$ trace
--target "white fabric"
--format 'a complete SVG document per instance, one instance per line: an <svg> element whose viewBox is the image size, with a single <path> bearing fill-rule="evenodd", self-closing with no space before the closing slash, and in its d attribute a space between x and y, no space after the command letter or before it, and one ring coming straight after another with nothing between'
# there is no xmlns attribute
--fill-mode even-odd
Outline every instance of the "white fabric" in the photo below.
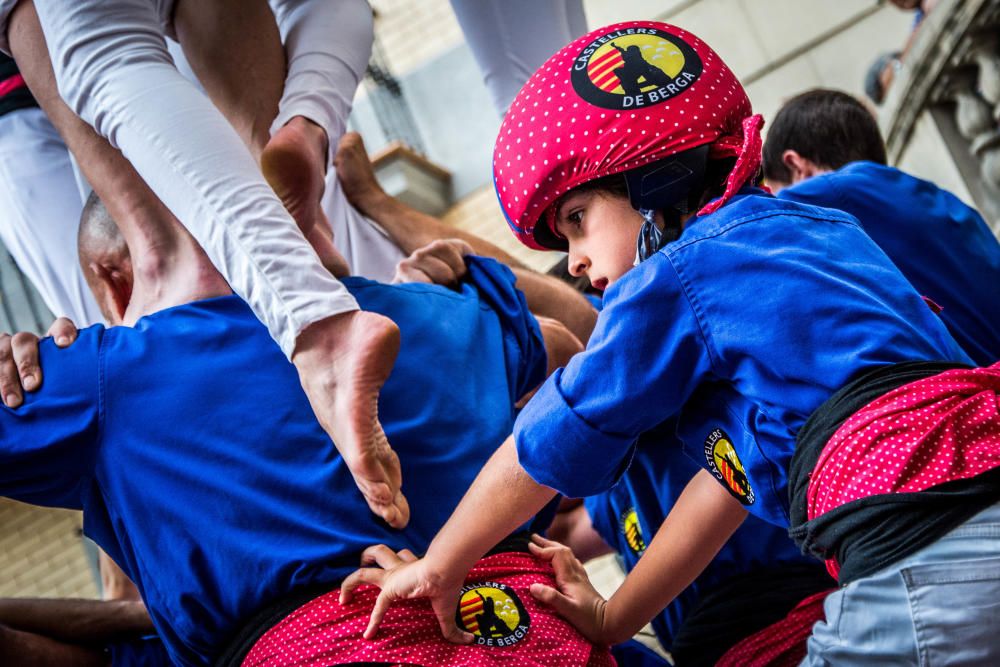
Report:
<svg viewBox="0 0 1000 667"><path fill-rule="evenodd" d="M365 0L270 0L287 57L287 76L278 114L272 125L272 133L298 115L308 118L326 130L329 142L331 156L344 132L357 88L364 74L371 55L374 34L372 9Z"/></svg>
<svg viewBox="0 0 1000 667"><path fill-rule="evenodd" d="M380 226L360 213L346 199L332 168L326 179L326 190L321 204L332 226L334 246L345 256L352 274L381 282L390 282L394 276L396 264L406 257L403 252Z"/></svg>
<svg viewBox="0 0 1000 667"><path fill-rule="evenodd" d="M451 4L470 48L479 67L494 106L501 117L505 114L516 95L527 80L546 60L571 41L587 32L587 25L582 0L451 0Z"/></svg>
<svg viewBox="0 0 1000 667"><path fill-rule="evenodd" d="M328 136L331 159L346 128L356 90L365 72L371 54L373 38L373 18L371 8L365 0L270 0L288 60L288 70L278 115L272 125L272 134L295 116L303 116L323 127ZM405 257L402 252L379 226L361 214L347 202L332 166L328 170L322 206L330 222L334 235L334 244L345 257L353 274L385 282L393 277L396 263Z"/></svg>
<svg viewBox="0 0 1000 667"><path fill-rule="evenodd" d="M36 288L49 310L57 316L68 316L81 327L104 321L84 279L78 260L76 231L83 203L66 146L43 112L37 108L25 108L0 116L0 237L18 266Z"/></svg>
<svg viewBox="0 0 1000 667"><path fill-rule="evenodd" d="M358 308L355 299L324 268L262 176L250 153L224 118L196 88L177 72L166 49L159 11L167 3L148 0L36 0L35 5L47 42L60 94L71 108L122 152L162 201L193 234L234 289L250 305L289 357L299 332L311 322Z"/></svg>

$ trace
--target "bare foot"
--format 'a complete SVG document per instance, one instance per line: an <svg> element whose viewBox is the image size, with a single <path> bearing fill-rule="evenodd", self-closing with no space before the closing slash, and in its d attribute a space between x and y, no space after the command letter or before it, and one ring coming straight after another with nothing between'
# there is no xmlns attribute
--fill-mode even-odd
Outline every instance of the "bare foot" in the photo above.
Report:
<svg viewBox="0 0 1000 667"><path fill-rule="evenodd" d="M409 506L401 491L401 471L398 457L389 445L378 418L378 393L391 372L399 347L399 330L391 320L375 313L354 311L322 320L307 327L298 338L293 360L299 372L300 380L320 423L333 440L373 512L395 528L405 527L409 520Z"/></svg>
<svg viewBox="0 0 1000 667"><path fill-rule="evenodd" d="M333 161L337 176L350 203L363 214L371 218L376 218L377 209L388 197L377 181L361 136L355 132L348 132L340 140Z"/></svg>
<svg viewBox="0 0 1000 667"><path fill-rule="evenodd" d="M263 175L278 196L318 255L325 268L338 277L349 275L350 271L346 261L333 245L329 224L321 205L321 199L324 192L327 152L327 138L324 130L304 117L296 116L278 131L269 141L261 154L260 162Z"/></svg>

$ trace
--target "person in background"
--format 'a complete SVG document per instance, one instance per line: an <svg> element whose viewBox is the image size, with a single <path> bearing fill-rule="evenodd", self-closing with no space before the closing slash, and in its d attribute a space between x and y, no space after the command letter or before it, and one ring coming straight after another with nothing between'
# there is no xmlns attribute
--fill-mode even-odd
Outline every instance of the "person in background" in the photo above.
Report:
<svg viewBox="0 0 1000 667"><path fill-rule="evenodd" d="M886 164L886 152L876 121L867 108L855 98L838 90L814 89L796 96L782 106L772 123L763 148L763 168L768 183L781 199L842 210L855 218L919 292L940 308L939 314L951 333L977 365L987 366L1000 359L1000 244L980 214L948 191Z"/></svg>

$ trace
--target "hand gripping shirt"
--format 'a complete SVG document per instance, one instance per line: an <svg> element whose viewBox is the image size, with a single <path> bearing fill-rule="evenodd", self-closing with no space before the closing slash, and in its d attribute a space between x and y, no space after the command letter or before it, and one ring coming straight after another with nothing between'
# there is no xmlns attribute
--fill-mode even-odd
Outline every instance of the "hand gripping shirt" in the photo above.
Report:
<svg viewBox="0 0 1000 667"><path fill-rule="evenodd" d="M669 440L674 437L674 423L668 422L640 437L630 465L618 483L610 490L585 499L584 504L596 530L619 554L628 573L634 568L686 485L700 467ZM705 595L722 582L792 563L820 566L814 558L803 555L786 531L750 515L723 547L703 573L651 622L657 637L666 650L671 650L673 640L688 616Z"/></svg>
<svg viewBox="0 0 1000 667"><path fill-rule="evenodd" d="M787 470L798 429L822 402L859 373L873 367L908 360L969 360L942 324L888 258L847 213L783 201L746 188L728 204L710 215L691 219L680 238L623 276L605 292L604 306L586 350L550 377L517 418L515 434L520 463L536 481L576 498L610 489L628 465L637 436L670 418L677 418L677 444L719 480L752 514L784 528L788 525Z"/></svg>
<svg viewBox="0 0 1000 667"><path fill-rule="evenodd" d="M400 459L413 518L405 531L394 531L372 515L330 439L317 423L294 369L244 302L232 295L170 308L142 318L134 328L85 328L71 348L59 350L47 339L40 346L45 385L16 410L0 409L0 493L25 502L84 510L84 529L135 581L174 663L206 666L253 613L300 587L335 584L356 568L361 550L377 542L422 553L513 424L515 399L544 377L545 357L541 336L508 269L490 260L469 258L470 280L457 292L426 284L384 285L353 277L343 281L364 309L390 316L401 328L401 348L395 367L380 396L380 419Z"/></svg>
<svg viewBox="0 0 1000 667"><path fill-rule="evenodd" d="M943 308L940 315L954 337L977 365L988 366L1000 359L1000 244L979 214L952 194L927 181L921 180L894 168L870 162L854 162L836 171L811 178L781 191L777 197L792 201L842 210L857 218L865 231L885 252L921 295L927 296Z"/></svg>

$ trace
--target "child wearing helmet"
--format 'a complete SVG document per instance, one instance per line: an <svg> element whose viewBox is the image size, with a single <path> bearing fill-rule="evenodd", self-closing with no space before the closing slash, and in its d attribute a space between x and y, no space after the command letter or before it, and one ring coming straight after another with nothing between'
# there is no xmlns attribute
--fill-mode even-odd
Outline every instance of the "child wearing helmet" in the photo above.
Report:
<svg viewBox="0 0 1000 667"><path fill-rule="evenodd" d="M394 598L429 596L447 637L469 641L452 621L462 573L491 545L516 528L557 492L579 498L608 490L629 465L639 435L674 419L676 442L700 467L622 586L607 602L600 598L569 551L538 538L534 553L553 561L560 589L533 589L594 641L614 643L630 637L704 569L748 513L791 531L799 546L822 559L842 586L825 600L826 620L814 627L805 664L910 664L931 653L986 663L1000 658L1000 413L1000 365L976 370L933 312L851 215L777 199L758 188L762 124L734 75L708 46L679 27L636 21L599 29L566 46L530 79L505 117L495 149L494 174L499 200L514 233L530 247L568 249L570 270L605 290L604 308L586 349L548 380L519 415L513 436L495 454L421 561L384 571L360 570L345 582L346 593L362 582L383 587L369 633ZM671 81L641 75L638 90L621 86L622 48L632 47Z"/></svg>

